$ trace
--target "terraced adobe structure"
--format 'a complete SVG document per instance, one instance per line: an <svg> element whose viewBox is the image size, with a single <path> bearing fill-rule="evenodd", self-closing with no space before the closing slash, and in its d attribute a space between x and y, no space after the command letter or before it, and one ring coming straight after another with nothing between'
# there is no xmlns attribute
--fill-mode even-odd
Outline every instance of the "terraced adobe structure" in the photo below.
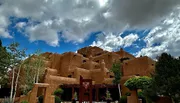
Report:
<svg viewBox="0 0 180 103"><path fill-rule="evenodd" d="M45 75L42 82L43 83L49 84L49 89L46 90L46 95L50 95L58 88L62 85L62 87L67 88L71 88L71 92L73 93L69 95L72 96L75 90L78 88L80 77L81 76L85 79L92 79L92 82L95 87L94 87L96 96L93 98L99 102L100 98L98 94L100 88L104 88L106 89L110 88L114 88L112 80L114 79L114 75L110 71L111 68L114 62L117 61L121 62L122 69L121 70L123 75L120 82L121 86L121 91L123 95L129 91L124 85L123 85L125 81L131 77L136 75L141 76L149 76L152 71L154 70L155 62L150 58L146 56L137 58L132 55L128 53L122 49L116 52L109 52L97 47L93 47L89 46L91 47L86 47L78 50L77 53L72 52L68 52L61 54L53 53L49 53L47 52L41 55L46 58L45 59L45 68L46 70ZM116 90L118 90L117 87L116 85ZM101 87L104 85L106 87Z"/></svg>

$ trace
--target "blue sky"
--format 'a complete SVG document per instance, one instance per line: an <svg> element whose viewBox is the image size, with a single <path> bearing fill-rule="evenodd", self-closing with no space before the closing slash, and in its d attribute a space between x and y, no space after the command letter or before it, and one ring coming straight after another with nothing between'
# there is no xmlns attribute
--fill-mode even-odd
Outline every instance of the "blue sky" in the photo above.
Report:
<svg viewBox="0 0 180 103"><path fill-rule="evenodd" d="M139 1L131 0L30 0L18 0L14 1L10 0L0 0L0 38L3 42L3 45L7 45L14 41L20 42L20 48L27 48L27 53L30 54L34 52L35 50L40 49L44 52L53 52L62 53L70 51L74 52L83 47L88 46L97 46L105 50L110 51L116 51L122 48L126 51L138 57L139 55L148 56L154 58L159 55L163 52L169 53L174 56L180 56L180 18L179 20L180 12L179 8L180 6L180 1L176 0L157 0L153 2L150 0L137 0Z"/></svg>

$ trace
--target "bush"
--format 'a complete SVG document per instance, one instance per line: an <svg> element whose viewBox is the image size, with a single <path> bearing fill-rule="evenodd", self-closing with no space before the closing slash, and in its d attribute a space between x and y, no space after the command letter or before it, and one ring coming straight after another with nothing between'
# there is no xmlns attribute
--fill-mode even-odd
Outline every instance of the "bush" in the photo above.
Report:
<svg viewBox="0 0 180 103"><path fill-rule="evenodd" d="M142 89L146 87L150 84L152 79L146 76L142 76L144 77L133 77L127 80L124 84L125 86L131 90Z"/></svg>
<svg viewBox="0 0 180 103"><path fill-rule="evenodd" d="M146 99L143 92L141 91L140 91L136 94L138 94L138 98L142 99L142 103L146 103Z"/></svg>
<svg viewBox="0 0 180 103"><path fill-rule="evenodd" d="M55 103L61 103L61 101L60 97L56 96L55 97Z"/></svg>
<svg viewBox="0 0 180 103"><path fill-rule="evenodd" d="M61 103L62 100L60 99L61 98L55 95L55 103ZM42 95L38 97L38 103L43 103L43 95ZM27 102L22 102L25 103L29 103Z"/></svg>
<svg viewBox="0 0 180 103"><path fill-rule="evenodd" d="M63 92L63 89L60 88L54 91L54 95L58 96L62 94L63 94L64 90Z"/></svg>
<svg viewBox="0 0 180 103"><path fill-rule="evenodd" d="M120 103L127 103L127 96L121 96L120 101Z"/></svg>
<svg viewBox="0 0 180 103"><path fill-rule="evenodd" d="M25 100L20 103L28 103L28 101L25 101Z"/></svg>

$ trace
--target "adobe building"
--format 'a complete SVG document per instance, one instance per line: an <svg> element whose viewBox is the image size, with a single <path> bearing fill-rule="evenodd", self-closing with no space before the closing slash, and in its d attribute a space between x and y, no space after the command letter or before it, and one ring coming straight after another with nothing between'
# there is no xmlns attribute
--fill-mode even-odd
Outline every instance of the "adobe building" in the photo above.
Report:
<svg viewBox="0 0 180 103"><path fill-rule="evenodd" d="M122 49L116 52L111 52L105 51L102 49L98 47L93 47L89 46L78 50L77 53L71 52L67 52L62 54L50 53L45 53L41 55L45 57L46 70L43 82L49 84L50 89L46 90L46 95L51 95L56 89L60 87L63 88L64 92L65 92L62 96L62 97L65 101L67 100L71 100L75 91L78 93L80 76L81 76L85 79L92 79L93 89L93 100L96 101L100 101L105 94L104 94L107 89L111 92L111 97L112 95L113 100L119 100L119 95L118 86L113 84L112 82L114 78L114 77L113 73L109 72L114 62L117 61L121 62L122 64L121 70L123 75L120 83L121 85L121 91L122 95L126 94L129 90L123 85L126 80L136 75L141 76L149 76L150 74L154 69L155 63L152 59L146 56L137 58L132 55L128 53Z"/></svg>

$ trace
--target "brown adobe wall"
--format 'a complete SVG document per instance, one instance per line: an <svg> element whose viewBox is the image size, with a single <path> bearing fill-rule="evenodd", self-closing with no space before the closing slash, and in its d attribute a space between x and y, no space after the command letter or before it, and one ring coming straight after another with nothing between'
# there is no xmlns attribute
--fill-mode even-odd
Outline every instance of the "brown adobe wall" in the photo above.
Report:
<svg viewBox="0 0 180 103"><path fill-rule="evenodd" d="M151 71L154 67L154 63L156 63L152 60L148 59L148 57L141 57L131 60L128 61L123 63L123 76L129 76L134 75L145 76L149 75L150 72L153 72Z"/></svg>
<svg viewBox="0 0 180 103"><path fill-rule="evenodd" d="M93 57L93 61L100 63L103 59L104 60L106 67L106 68L111 69L112 65L115 60L119 60L119 56L114 53L107 53L97 56Z"/></svg>
<svg viewBox="0 0 180 103"><path fill-rule="evenodd" d="M114 52L117 54L122 58L127 58L127 57L131 59L132 59L136 58L132 55L128 53L121 48L120 51Z"/></svg>
<svg viewBox="0 0 180 103"><path fill-rule="evenodd" d="M48 60L50 60L52 64L50 65L52 65L51 68L56 69L58 72L60 70L61 58L62 55L55 53L56 54L52 54L48 57L51 58Z"/></svg>
<svg viewBox="0 0 180 103"><path fill-rule="evenodd" d="M100 48L95 46L94 47L90 46L89 47L85 47L78 50L78 53L84 55L85 57L89 57L90 55L94 56L99 55L104 53L103 49Z"/></svg>
<svg viewBox="0 0 180 103"><path fill-rule="evenodd" d="M89 60L87 58L86 62L82 62L84 63L81 65L81 69L82 68L89 70ZM94 61L92 65L93 67L91 68L95 69L99 69L100 67L99 63L95 62Z"/></svg>
<svg viewBox="0 0 180 103"><path fill-rule="evenodd" d="M73 71L75 67L80 67L82 65L83 61L83 60L86 58L82 57L83 56L72 52L70 52L62 54L61 58L60 69L58 72L60 75L66 77L70 74L72 73L69 71Z"/></svg>

